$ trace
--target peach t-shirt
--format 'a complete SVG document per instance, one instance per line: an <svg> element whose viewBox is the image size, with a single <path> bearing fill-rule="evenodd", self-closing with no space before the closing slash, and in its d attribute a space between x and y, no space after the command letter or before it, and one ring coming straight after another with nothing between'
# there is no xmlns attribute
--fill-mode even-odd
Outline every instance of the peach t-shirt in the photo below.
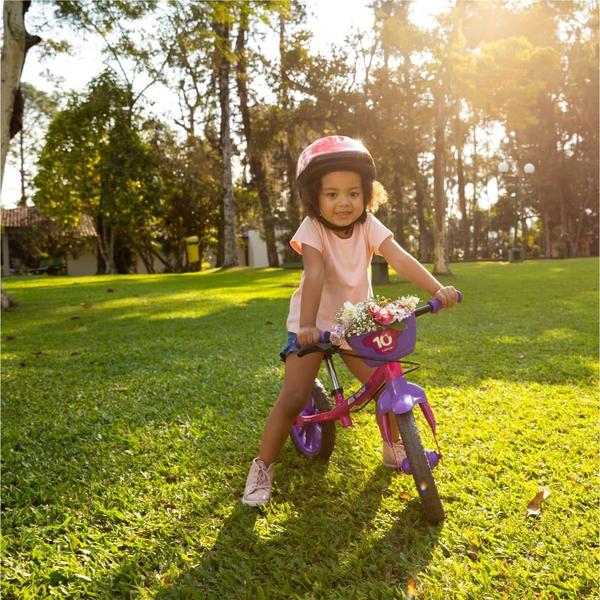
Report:
<svg viewBox="0 0 600 600"><path fill-rule="evenodd" d="M302 246L306 244L321 252L324 261L325 273L324 283L315 326L321 330L330 330L335 320L335 315L346 300L355 303L363 301L372 295L370 272L370 265L373 254L379 254L379 248L386 239L393 236L392 232L369 212L364 224L357 223L350 238L342 239L331 230L323 226L318 220L306 217L289 243L295 251L302 255ZM294 293L290 301L290 307L287 323L287 330L297 334L299 327L301 296L304 280L304 272L299 287Z"/></svg>

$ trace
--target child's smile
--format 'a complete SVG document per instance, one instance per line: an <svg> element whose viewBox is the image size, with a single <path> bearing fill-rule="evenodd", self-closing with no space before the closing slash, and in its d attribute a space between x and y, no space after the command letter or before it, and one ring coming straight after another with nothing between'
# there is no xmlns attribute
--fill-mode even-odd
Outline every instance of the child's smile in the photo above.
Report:
<svg viewBox="0 0 600 600"><path fill-rule="evenodd" d="M319 208L320 216L334 225L339 226L348 226L355 222L362 214L364 210L364 197L361 176L357 173L350 171L336 171L324 175L321 179L321 188L319 194Z"/></svg>

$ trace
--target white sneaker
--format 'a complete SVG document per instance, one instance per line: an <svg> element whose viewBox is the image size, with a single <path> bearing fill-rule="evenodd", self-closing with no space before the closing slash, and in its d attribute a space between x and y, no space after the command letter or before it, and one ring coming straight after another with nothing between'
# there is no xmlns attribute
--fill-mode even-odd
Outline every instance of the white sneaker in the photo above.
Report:
<svg viewBox="0 0 600 600"><path fill-rule="evenodd" d="M273 475L274 463L268 466L260 459L255 458L252 462L247 479L244 494L241 500L244 504L251 506L258 506L267 503L270 499Z"/></svg>
<svg viewBox="0 0 600 600"><path fill-rule="evenodd" d="M388 467L396 469L400 468L401 463L406 457L406 453L400 437L397 441L392 444L383 441L383 464Z"/></svg>

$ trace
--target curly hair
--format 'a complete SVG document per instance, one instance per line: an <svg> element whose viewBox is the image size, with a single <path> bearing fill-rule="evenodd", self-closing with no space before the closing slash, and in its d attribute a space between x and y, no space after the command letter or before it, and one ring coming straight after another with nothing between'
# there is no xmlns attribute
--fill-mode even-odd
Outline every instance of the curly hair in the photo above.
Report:
<svg viewBox="0 0 600 600"><path fill-rule="evenodd" d="M361 181L365 206L365 210L372 212L376 211L379 206L387 201L388 195L385 189L379 181L367 177L361 174ZM308 216L314 218L319 217L319 196L321 189L321 178L318 178L306 186L300 189L300 194L305 211ZM361 218L360 222L364 222L366 218L366 214Z"/></svg>

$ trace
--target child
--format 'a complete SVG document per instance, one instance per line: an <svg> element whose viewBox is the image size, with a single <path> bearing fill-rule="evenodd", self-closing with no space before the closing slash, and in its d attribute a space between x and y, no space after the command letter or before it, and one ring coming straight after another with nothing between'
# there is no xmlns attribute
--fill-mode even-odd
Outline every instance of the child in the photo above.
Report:
<svg viewBox="0 0 600 600"><path fill-rule="evenodd" d="M302 255L304 270L299 287L292 296L287 322L288 342L280 356L285 363L284 381L280 394L266 421L258 455L251 464L242 501L251 507L263 504L270 500L274 463L296 418L306 403L319 370L322 354L314 353L298 358L298 348L319 342L319 332L332 329L336 313L345 301L362 302L372 295L369 269L373 253L382 255L397 273L442 302L445 308L457 303L457 291L451 286L445 287L394 241L392 232L367 210L386 194L375 180L376 172L372 156L360 141L344 136L329 136L317 140L308 146L299 157L296 178L307 215L290 242L295 251ZM345 356L344 361L355 376L363 383L368 379L372 371L361 359ZM404 454L401 440L392 445L384 444L383 462L389 466L396 465L395 457Z"/></svg>

